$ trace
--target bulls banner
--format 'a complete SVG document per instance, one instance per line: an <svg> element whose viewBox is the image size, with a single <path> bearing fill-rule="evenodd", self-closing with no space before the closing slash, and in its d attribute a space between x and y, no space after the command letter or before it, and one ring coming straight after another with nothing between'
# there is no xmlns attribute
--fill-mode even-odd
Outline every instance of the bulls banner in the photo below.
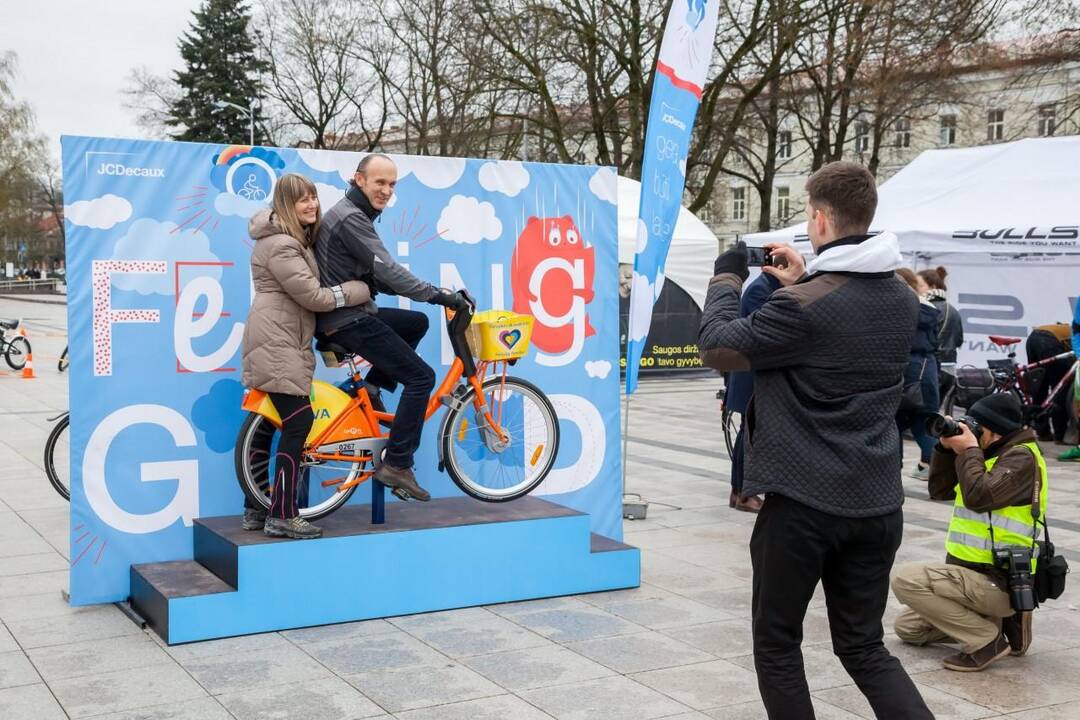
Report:
<svg viewBox="0 0 1080 720"><path fill-rule="evenodd" d="M636 388L640 361L652 320L652 309L663 288L663 269L681 204L691 134L712 55L720 0L674 0L666 24L653 81L641 178L641 195L632 283L626 364L626 391L631 394Z"/></svg>
<svg viewBox="0 0 1080 720"><path fill-rule="evenodd" d="M233 450L242 419L240 365L243 326L252 298L248 218L269 204L277 180L285 173L300 173L315 182L324 211L342 198L360 153L72 137L62 142L67 240L72 475L70 592L73 605L116 601L128 598L130 564L192 558L192 522L199 517L240 514L243 498L235 477ZM616 175L610 168L399 156L397 195L375 225L388 250L420 277L446 288L468 288L482 308L510 309L535 316L531 352L512 369L547 392L560 418L561 442L555 469L534 493L590 514L594 533L621 539L619 413ZM441 375L453 358L439 307L380 294L379 303L426 312L431 327L418 352ZM415 467L421 483L436 497L461 493L437 467L436 434L441 413L427 424ZM319 367L320 378L341 381L347 370ZM370 502L370 489L365 483L351 502Z"/></svg>

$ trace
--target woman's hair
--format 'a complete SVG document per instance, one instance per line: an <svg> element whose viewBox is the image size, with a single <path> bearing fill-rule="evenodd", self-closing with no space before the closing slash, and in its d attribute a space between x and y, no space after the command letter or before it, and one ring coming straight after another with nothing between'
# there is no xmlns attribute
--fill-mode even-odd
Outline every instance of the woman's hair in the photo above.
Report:
<svg viewBox="0 0 1080 720"><path fill-rule="evenodd" d="M290 173L283 176L278 180L273 193L272 208L275 223L285 232L309 247L314 243L321 221L321 206L312 225L304 226L296 212L295 207L298 202L308 195L318 197L316 186L308 179L300 174Z"/></svg>
<svg viewBox="0 0 1080 720"><path fill-rule="evenodd" d="M900 277L910 286L912 290L917 291L917 278L915 273L911 269L902 267L896 270L896 274Z"/></svg>
<svg viewBox="0 0 1080 720"><path fill-rule="evenodd" d="M944 267L940 266L933 269L927 269L923 270L918 273L924 280L931 289L947 290L945 279L947 275L947 271Z"/></svg>

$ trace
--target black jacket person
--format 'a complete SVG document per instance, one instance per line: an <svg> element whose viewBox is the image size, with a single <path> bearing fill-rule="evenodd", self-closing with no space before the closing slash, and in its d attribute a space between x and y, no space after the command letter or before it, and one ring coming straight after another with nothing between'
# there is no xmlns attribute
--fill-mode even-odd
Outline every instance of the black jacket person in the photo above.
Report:
<svg viewBox="0 0 1080 720"><path fill-rule="evenodd" d="M427 316L420 312L394 308L380 308L371 302L352 308L341 308L319 315L316 326L321 336L361 356L375 367L366 377L367 384L393 391L400 382L403 386L382 464L374 477L401 495L421 500L429 500L429 494L418 485L412 470L414 454L419 445L429 395L435 383L435 373L415 351L428 328ZM414 300L460 308L465 302L459 295L443 291L413 275L390 256L373 225L392 198L397 180L397 169L390 157L374 154L362 158L346 196L325 214L316 245L316 256L323 286L331 287L352 279L363 279L376 292L399 294Z"/></svg>
<svg viewBox="0 0 1080 720"><path fill-rule="evenodd" d="M783 284L756 313L738 319L738 294L747 275L745 246L718 257L703 312L699 341L704 363L719 370L754 370L754 394L746 415L745 494L766 494L749 546L753 568L753 629L755 664L761 695L770 718L814 718L800 650L803 618L817 584L823 583L835 652L880 718L933 718L901 664L884 648L881 621L887 600L889 573L902 533L899 440L894 421L918 310L918 300L893 272L902 261L894 234L866 235L877 202L874 180L862 166L842 162L825 165L808 182L808 234L818 256L807 267L794 248L774 245L773 252L786 266L764 268Z"/></svg>

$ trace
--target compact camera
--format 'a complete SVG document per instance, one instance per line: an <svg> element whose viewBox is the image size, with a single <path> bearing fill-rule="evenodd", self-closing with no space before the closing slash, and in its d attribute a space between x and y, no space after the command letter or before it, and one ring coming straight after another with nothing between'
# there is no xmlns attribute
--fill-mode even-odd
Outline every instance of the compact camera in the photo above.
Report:
<svg viewBox="0 0 1080 720"><path fill-rule="evenodd" d="M927 434L935 438L959 436L962 432L961 423L969 428L976 438L980 437L981 427L977 420L968 415L955 419L934 413L926 419L925 426Z"/></svg>

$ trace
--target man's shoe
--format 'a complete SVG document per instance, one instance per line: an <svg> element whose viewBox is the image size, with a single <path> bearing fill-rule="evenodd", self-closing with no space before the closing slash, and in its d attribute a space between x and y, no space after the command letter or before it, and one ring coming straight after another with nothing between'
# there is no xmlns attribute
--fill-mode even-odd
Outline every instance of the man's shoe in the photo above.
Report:
<svg viewBox="0 0 1080 720"><path fill-rule="evenodd" d="M268 517L263 528L265 535L272 537L287 537L295 539L314 539L322 536L322 529L297 516L289 519L285 519Z"/></svg>
<svg viewBox="0 0 1080 720"><path fill-rule="evenodd" d="M995 640L971 654L960 653L943 658L943 666L947 669L962 672L978 672L983 670L995 661L1011 653L1012 648L1004 635L999 634Z"/></svg>
<svg viewBox="0 0 1080 720"><path fill-rule="evenodd" d="M1012 616L1002 619L1002 631L1008 641L1011 648L1011 654L1015 656L1022 656L1027 652L1032 640L1032 612L1017 612Z"/></svg>
<svg viewBox="0 0 1080 720"><path fill-rule="evenodd" d="M259 530L263 528L267 518L267 512L260 508L245 508L243 516L242 525L243 530L248 531Z"/></svg>
<svg viewBox="0 0 1080 720"><path fill-rule="evenodd" d="M1058 456L1058 461L1080 461L1080 446L1076 446L1071 448Z"/></svg>
<svg viewBox="0 0 1080 720"><path fill-rule="evenodd" d="M375 472L374 479L389 487L396 496L404 500L413 499L424 501L430 500L430 494L419 485L412 470L408 468L396 468L384 462Z"/></svg>
<svg viewBox="0 0 1080 720"><path fill-rule="evenodd" d="M922 481L928 481L929 470L929 466L921 463L918 463L915 469L910 473L910 477Z"/></svg>
<svg viewBox="0 0 1080 720"><path fill-rule="evenodd" d="M756 495L752 495L744 498L732 490L729 500L729 507L733 508L739 511L753 513L758 513L763 505L763 501Z"/></svg>

